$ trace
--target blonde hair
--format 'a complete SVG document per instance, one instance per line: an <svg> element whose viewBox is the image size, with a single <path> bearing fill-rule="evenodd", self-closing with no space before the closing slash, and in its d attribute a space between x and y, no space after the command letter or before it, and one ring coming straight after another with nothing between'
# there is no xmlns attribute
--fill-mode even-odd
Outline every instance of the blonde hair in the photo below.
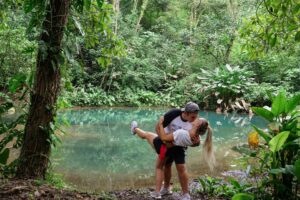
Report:
<svg viewBox="0 0 300 200"><path fill-rule="evenodd" d="M204 135L206 131L207 133L207 134L203 147L203 155L204 159L208 165L211 171L215 168L216 164L216 160L215 158L213 146L212 141L212 129L209 125L208 121L206 119L202 118L199 119L203 121L202 122L196 131L198 135Z"/></svg>
<svg viewBox="0 0 300 200"><path fill-rule="evenodd" d="M212 141L212 129L209 125L207 128L207 134L203 147L203 155L204 159L208 165L211 171L215 168L216 164L216 160L215 158L213 146Z"/></svg>

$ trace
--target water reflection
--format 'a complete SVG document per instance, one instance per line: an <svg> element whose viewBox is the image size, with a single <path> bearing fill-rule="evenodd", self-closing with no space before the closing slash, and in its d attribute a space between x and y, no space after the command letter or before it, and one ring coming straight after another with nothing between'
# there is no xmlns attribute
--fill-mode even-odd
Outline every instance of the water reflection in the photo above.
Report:
<svg viewBox="0 0 300 200"><path fill-rule="evenodd" d="M129 124L133 119L138 121L140 127L146 130L154 131L154 127L158 117L168 110L166 109L151 109L113 108L108 109L92 109L70 110L59 113L60 119L66 118L70 122L70 127L63 127L68 134L63 137L63 144L54 153L52 159L54 170L63 174L67 182L74 184L79 189L94 191L153 186L154 182L154 166L156 155L154 151L146 142L131 134L129 130ZM224 170L229 169L230 161L237 155L229 149L234 143L246 141L247 133L251 130L250 123L254 123L259 127L265 127L265 122L261 119L255 117L251 119L246 115L229 114L228 116L220 115L210 112L200 112L201 117L205 117L209 120L214 131L214 138L219 165L215 172L211 173L205 164L201 159L201 148L189 148L187 159L188 169L191 176L194 177L205 174L218 175ZM175 172L173 177L176 178Z"/></svg>

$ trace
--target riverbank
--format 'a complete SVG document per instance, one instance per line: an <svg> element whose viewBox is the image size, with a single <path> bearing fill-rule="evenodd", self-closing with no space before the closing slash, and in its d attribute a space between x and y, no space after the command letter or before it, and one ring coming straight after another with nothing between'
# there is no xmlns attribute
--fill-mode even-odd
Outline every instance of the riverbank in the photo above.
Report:
<svg viewBox="0 0 300 200"><path fill-rule="evenodd" d="M0 179L0 199L10 200L29 199L37 199L35 200L44 199L74 199L78 200L82 199L87 200L113 200L117 199L126 200L142 200L153 199L149 195L150 191L154 190L150 188L146 188L134 190L131 189L114 191L103 193L90 193L78 191L66 188L67 189L60 189L48 184L38 180L32 180L4 179ZM208 196L204 194L200 193L191 193L192 199L199 199L206 200L204 199L219 200L224 200L229 198L213 196ZM175 200L179 199L180 195L178 192L175 192L171 195L163 197L163 199L168 200Z"/></svg>

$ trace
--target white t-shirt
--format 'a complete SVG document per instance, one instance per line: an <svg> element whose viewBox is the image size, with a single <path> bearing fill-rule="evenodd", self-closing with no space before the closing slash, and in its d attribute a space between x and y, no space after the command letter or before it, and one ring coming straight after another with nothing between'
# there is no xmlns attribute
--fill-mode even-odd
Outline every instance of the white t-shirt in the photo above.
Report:
<svg viewBox="0 0 300 200"><path fill-rule="evenodd" d="M173 132L180 129L183 129L188 131L192 129L192 125L191 123L187 121L183 121L180 115L176 117L164 128L166 133L167 134L171 132Z"/></svg>
<svg viewBox="0 0 300 200"><path fill-rule="evenodd" d="M189 130L192 128L192 124L191 123L187 121L183 121L181 118L181 116L177 116L177 117L173 119L169 125L164 128L164 129L167 135L168 134L171 132L173 132L180 129L183 129L188 131Z"/></svg>
<svg viewBox="0 0 300 200"><path fill-rule="evenodd" d="M173 132L174 141L173 144L177 146L181 146L185 147L193 145L193 143L192 142L188 131L183 129L180 129Z"/></svg>
<svg viewBox="0 0 300 200"><path fill-rule="evenodd" d="M186 121L184 121L181 117L182 111L179 109L172 109L164 115L164 119L163 126L166 134L170 134L172 131L174 135L174 140L173 144L176 146L182 146L184 147L193 145L190 137L188 131L192 129L192 125L190 122Z"/></svg>

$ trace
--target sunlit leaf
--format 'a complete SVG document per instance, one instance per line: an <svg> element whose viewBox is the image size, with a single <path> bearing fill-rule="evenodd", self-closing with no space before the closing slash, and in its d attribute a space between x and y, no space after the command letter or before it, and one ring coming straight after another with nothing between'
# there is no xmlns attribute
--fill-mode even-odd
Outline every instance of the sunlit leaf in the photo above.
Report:
<svg viewBox="0 0 300 200"><path fill-rule="evenodd" d="M272 138L270 142L269 141L270 150L274 153L280 150L281 148L284 144L288 137L290 133L289 131L285 131L280 133L279 134Z"/></svg>
<svg viewBox="0 0 300 200"><path fill-rule="evenodd" d="M286 99L286 94L284 90L280 90L279 94L275 97L272 103L272 107L271 110L275 117L280 115L281 114L285 111Z"/></svg>
<svg viewBox="0 0 300 200"><path fill-rule="evenodd" d="M233 70L231 66L228 64L226 64L226 67L228 71L232 71Z"/></svg>
<svg viewBox="0 0 300 200"><path fill-rule="evenodd" d="M292 98L287 101L285 105L286 105L285 108L285 112L288 113L292 111L296 108L297 104L298 106L300 102L300 93L295 95L292 97Z"/></svg>
<svg viewBox="0 0 300 200"><path fill-rule="evenodd" d="M274 116L272 112L264 108L258 107L251 107L252 111L256 114L268 120L269 121L273 121Z"/></svg>

